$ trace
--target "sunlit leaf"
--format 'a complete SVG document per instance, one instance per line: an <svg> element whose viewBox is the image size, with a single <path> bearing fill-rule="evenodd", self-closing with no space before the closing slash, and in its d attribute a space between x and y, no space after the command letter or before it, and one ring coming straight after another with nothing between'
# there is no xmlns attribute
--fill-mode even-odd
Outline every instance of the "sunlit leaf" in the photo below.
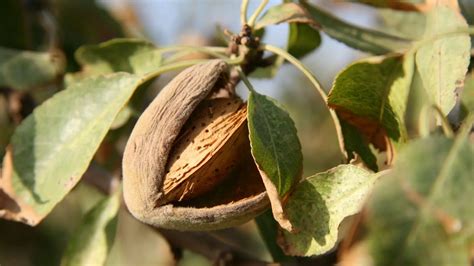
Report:
<svg viewBox="0 0 474 266"><path fill-rule="evenodd" d="M432 103L438 105L446 116L456 103L456 88L464 78L469 64L470 56L470 39L468 34L463 34L440 36L441 34L466 29L467 24L461 16L450 8L443 6L439 6L428 13L427 20L427 27L424 36L426 43L421 46L416 54L416 64L422 79L424 87ZM438 39L433 39L436 35Z"/></svg>
<svg viewBox="0 0 474 266"><path fill-rule="evenodd" d="M24 51L11 49L0 47L0 86L3 86L19 90L24 90L43 85L55 79L58 75L62 73L64 69L64 60L60 54L56 53Z"/></svg>
<svg viewBox="0 0 474 266"><path fill-rule="evenodd" d="M375 147L382 151L392 151L392 145L405 142L407 138L407 131L404 120L410 86L413 74L414 57L409 54L402 56L393 56L364 59L349 66L338 75L328 97L328 105L336 110L340 118L356 128L365 137L365 141L372 143ZM361 155L363 160L373 166L372 159L364 146L354 146L349 148ZM346 138L358 137L347 131L344 132ZM360 139L354 139L353 143L360 143Z"/></svg>
<svg viewBox="0 0 474 266"><path fill-rule="evenodd" d="M72 236L69 242L61 262L61 266L76 265L104 265L111 247L114 241L118 211L120 206L120 197L118 192L113 195L104 199L95 205L85 216L80 227L75 232Z"/></svg>
<svg viewBox="0 0 474 266"><path fill-rule="evenodd" d="M331 250L337 243L339 234L338 229L342 221L347 217L353 215L359 211L377 179L378 175L372 174L361 168L351 165L341 165L326 172L320 173L310 177L296 186L296 188L291 195L285 208L286 212L296 231L292 233L282 230L278 240L280 245L288 255L307 256L322 254Z"/></svg>
<svg viewBox="0 0 474 266"><path fill-rule="evenodd" d="M474 234L474 210L471 205L474 197L474 183L472 179L474 171L474 147L464 135L454 140L438 136L417 141L408 146L401 152L392 174L384 178L381 183L376 189L368 207L367 225L368 229L367 242L370 248L370 252L376 265L469 265L470 251Z"/></svg>
<svg viewBox="0 0 474 266"><path fill-rule="evenodd" d="M248 119L249 133L252 153L261 174L271 202L274 215L276 220L285 228L289 229L292 227L287 222L284 216L281 204L281 200L292 188L300 179L302 174L302 157L301 146L296 133L296 129L293 121L290 117L287 112L277 105L274 100L270 98L252 91L248 100Z"/></svg>
<svg viewBox="0 0 474 266"><path fill-rule="evenodd" d="M35 225L42 220L63 197L73 188L87 168L95 152L118 113L129 99L134 91L141 82L139 77L125 73L118 73L86 79L73 85L69 88L58 93L35 109L33 113L25 119L17 129L12 137L9 149L5 156L0 187L4 200L0 200L2 211L0 215L5 218L24 222L31 225Z"/></svg>

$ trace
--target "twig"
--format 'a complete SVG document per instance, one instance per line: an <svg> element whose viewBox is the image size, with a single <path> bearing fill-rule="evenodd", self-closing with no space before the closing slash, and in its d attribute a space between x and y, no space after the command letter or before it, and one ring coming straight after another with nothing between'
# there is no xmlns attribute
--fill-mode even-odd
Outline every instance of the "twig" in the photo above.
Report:
<svg viewBox="0 0 474 266"><path fill-rule="evenodd" d="M152 228L163 236L170 244L174 248L186 249L202 255L215 263L213 265L272 265L272 263L265 262L254 257L244 251L238 247L233 245L226 241L223 241L217 237L207 232L185 232L156 228Z"/></svg>
<svg viewBox="0 0 474 266"><path fill-rule="evenodd" d="M250 18L247 24L251 27L253 28L254 25L259 16L269 1L267 0L262 0L260 4Z"/></svg>

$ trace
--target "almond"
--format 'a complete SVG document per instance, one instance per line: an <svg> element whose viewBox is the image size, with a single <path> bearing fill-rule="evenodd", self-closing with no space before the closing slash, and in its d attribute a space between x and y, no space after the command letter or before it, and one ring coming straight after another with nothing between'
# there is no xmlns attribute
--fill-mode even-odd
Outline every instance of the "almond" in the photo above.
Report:
<svg viewBox="0 0 474 266"><path fill-rule="evenodd" d="M211 95L219 95L218 90L226 85L229 73L227 64L221 60L211 60L205 63L193 66L181 72L163 89L139 118L126 145L123 160L123 184L125 203L132 214L141 221L159 227L181 230L209 230L235 226L251 219L268 208L269 204L264 187L255 164L250 154L246 114L246 105L238 98L218 98L210 99Z"/></svg>

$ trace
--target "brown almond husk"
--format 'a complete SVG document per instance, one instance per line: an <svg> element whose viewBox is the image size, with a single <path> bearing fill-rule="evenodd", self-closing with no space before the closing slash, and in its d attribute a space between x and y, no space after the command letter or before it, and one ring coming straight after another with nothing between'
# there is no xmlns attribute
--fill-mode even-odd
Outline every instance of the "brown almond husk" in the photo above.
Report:
<svg viewBox="0 0 474 266"><path fill-rule="evenodd" d="M158 95L140 117L133 130L125 149L123 161L123 173L124 199L131 213L141 221L158 227L181 230L208 230L224 228L244 223L264 211L269 205L263 184L251 155L246 118L246 105L238 98L209 99L209 95L214 94L228 79L227 64L221 60L211 60L205 63L188 68L175 77Z"/></svg>

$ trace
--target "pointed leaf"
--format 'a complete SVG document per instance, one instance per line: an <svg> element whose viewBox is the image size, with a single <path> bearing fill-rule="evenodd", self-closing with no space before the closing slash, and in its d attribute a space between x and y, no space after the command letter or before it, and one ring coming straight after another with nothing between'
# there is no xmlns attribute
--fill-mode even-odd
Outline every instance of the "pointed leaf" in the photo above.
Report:
<svg viewBox="0 0 474 266"><path fill-rule="evenodd" d="M251 151L261 174L271 202L274 215L276 220L284 227L290 230L291 226L287 222L284 216L281 199L292 189L296 182L300 180L302 172L302 157L301 146L296 133L296 129L293 121L288 114L288 113L278 106L273 99L260 94L251 90L248 101L248 122L251 147Z"/></svg>
<svg viewBox="0 0 474 266"><path fill-rule="evenodd" d="M416 64L422 79L424 87L432 103L438 105L446 116L456 103L456 86L464 79L470 59L470 49L471 47L469 35L467 34L448 35L436 40L430 39L445 33L467 29L467 23L458 13L447 7L443 6L439 6L428 13L427 20L427 27L423 38L429 42L421 47L416 54Z"/></svg>
<svg viewBox="0 0 474 266"><path fill-rule="evenodd" d="M24 90L43 85L53 80L61 74L64 70L63 59L60 54L43 52L37 52L17 50L0 47L0 86L3 86L19 90Z"/></svg>
<svg viewBox="0 0 474 266"><path fill-rule="evenodd" d="M0 183L1 197L6 198L0 201L0 216L32 225L39 223L52 209L75 185L85 171L96 150L119 112L129 99L134 91L141 83L140 77L122 72L105 76L100 76L86 79L58 93L35 109L33 113L25 119L17 129L12 137L10 146L4 160L3 171Z"/></svg>
<svg viewBox="0 0 474 266"><path fill-rule="evenodd" d="M336 244L338 240L338 228L343 219L356 213L361 209L366 198L370 192L378 176L370 173L363 169L352 165L341 165L326 172L320 173L310 177L299 184L291 195L285 208L289 218L296 229L296 233L292 233L281 230L279 237L279 244L288 255L301 256L307 256L323 254L331 250Z"/></svg>
<svg viewBox="0 0 474 266"><path fill-rule="evenodd" d="M410 41L406 39L381 32L356 26L339 19L315 6L303 2L303 5L308 11L311 16L321 29L323 31L331 37L353 48L363 51L375 54L385 54L391 51L400 50L406 48L410 45Z"/></svg>
<svg viewBox="0 0 474 266"><path fill-rule="evenodd" d="M401 152L392 174L384 178L381 183L377 186L368 206L367 225L368 229L367 242L372 256L376 265L470 265L469 261L472 255L472 239L474 239L474 210L471 205L474 197L474 183L472 179L474 171L474 147L465 136L453 140L440 136L436 136L414 142L409 145Z"/></svg>
<svg viewBox="0 0 474 266"><path fill-rule="evenodd" d="M349 66L338 75L328 97L328 105L336 110L339 117L357 128L365 137L371 143L381 151L390 150L392 145L405 142L407 138L406 127L404 121L408 95L413 73L413 57L408 54L403 57L399 56L379 57L361 60ZM362 150L358 148L357 152L363 154Z"/></svg>
<svg viewBox="0 0 474 266"><path fill-rule="evenodd" d="M61 262L61 266L76 265L104 265L115 237L118 211L120 206L120 193L115 193L115 194L102 200L89 211L85 216L81 225L71 238L69 242Z"/></svg>

